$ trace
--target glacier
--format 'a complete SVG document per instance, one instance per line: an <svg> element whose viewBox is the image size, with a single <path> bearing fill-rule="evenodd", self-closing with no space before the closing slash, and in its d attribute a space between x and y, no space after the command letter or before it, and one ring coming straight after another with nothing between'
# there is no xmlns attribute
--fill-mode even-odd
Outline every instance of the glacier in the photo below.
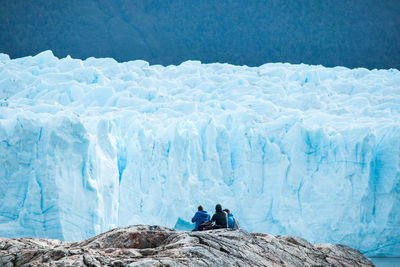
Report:
<svg viewBox="0 0 400 267"><path fill-rule="evenodd" d="M237 66L226 64L203 64L198 61L188 61L176 66L149 65L146 61L138 60L120 63L111 58L90 58L83 60L68 57L59 59L49 50L37 55L14 59L0 53L0 236L13 237L29 236L70 240L81 240L115 227L133 224L153 224L190 229L190 220L200 203L212 214L217 203L230 209L246 231L297 235L316 243L328 242L345 244L358 249L369 256L400 256L400 72L396 69L381 70L353 69L342 67L327 68L302 64L270 63L257 67Z"/></svg>

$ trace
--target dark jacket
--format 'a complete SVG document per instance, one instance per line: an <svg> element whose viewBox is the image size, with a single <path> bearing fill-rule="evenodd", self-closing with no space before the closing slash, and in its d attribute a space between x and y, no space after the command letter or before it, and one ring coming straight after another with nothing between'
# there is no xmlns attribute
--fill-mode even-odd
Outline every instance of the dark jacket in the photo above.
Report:
<svg viewBox="0 0 400 267"><path fill-rule="evenodd" d="M216 226L220 226L220 228L227 228L228 224L227 226L228 221L227 219L227 215L222 209L221 205L218 204L216 207L216 211L211 220L214 221L215 221Z"/></svg>
<svg viewBox="0 0 400 267"><path fill-rule="evenodd" d="M207 211L201 210L203 211L197 211L191 221L196 223L195 228L194 230L198 231L198 226L202 223L206 221L210 220L210 216Z"/></svg>

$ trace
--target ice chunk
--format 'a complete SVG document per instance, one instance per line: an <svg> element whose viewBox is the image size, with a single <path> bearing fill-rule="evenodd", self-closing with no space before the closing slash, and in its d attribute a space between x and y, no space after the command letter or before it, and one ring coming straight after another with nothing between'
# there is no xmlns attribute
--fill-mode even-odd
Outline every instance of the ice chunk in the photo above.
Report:
<svg viewBox="0 0 400 267"><path fill-rule="evenodd" d="M191 231L195 228L195 224L191 223L186 221L179 217L174 227L174 229L186 231Z"/></svg>
<svg viewBox="0 0 400 267"><path fill-rule="evenodd" d="M51 50L47 50L47 51L42 52L33 57L33 61L37 62L37 64L41 65L54 66L56 62L57 64L58 59L59 58L55 57Z"/></svg>
<svg viewBox="0 0 400 267"><path fill-rule="evenodd" d="M2 53L0 53L0 62L5 62L10 60L10 59L9 55Z"/></svg>

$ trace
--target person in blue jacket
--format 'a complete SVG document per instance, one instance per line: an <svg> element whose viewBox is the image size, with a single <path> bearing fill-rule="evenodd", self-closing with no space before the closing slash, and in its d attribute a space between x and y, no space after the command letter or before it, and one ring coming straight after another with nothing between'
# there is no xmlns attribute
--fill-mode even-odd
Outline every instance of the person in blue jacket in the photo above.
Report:
<svg viewBox="0 0 400 267"><path fill-rule="evenodd" d="M233 215L230 211L229 209L224 209L223 211L227 213L228 221L228 228L237 229L239 229L239 226L236 219L235 219Z"/></svg>
<svg viewBox="0 0 400 267"><path fill-rule="evenodd" d="M197 211L192 219L192 222L195 223L195 227L194 231L198 231L199 230L198 228L201 223L202 225L202 223L210 220L210 216L207 211L205 211L201 205L199 206L198 207L198 211Z"/></svg>

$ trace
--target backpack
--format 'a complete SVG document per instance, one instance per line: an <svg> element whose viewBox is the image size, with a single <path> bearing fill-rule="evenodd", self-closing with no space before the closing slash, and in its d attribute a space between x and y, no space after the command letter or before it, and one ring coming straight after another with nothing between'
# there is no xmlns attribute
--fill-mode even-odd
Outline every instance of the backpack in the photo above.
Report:
<svg viewBox="0 0 400 267"><path fill-rule="evenodd" d="M233 217L234 223L233 229L237 229L236 230L240 229L239 223L237 219Z"/></svg>
<svg viewBox="0 0 400 267"><path fill-rule="evenodd" d="M198 226L198 230L200 231L213 229L212 228L214 227L214 222L210 220L208 221L206 221L202 223Z"/></svg>

